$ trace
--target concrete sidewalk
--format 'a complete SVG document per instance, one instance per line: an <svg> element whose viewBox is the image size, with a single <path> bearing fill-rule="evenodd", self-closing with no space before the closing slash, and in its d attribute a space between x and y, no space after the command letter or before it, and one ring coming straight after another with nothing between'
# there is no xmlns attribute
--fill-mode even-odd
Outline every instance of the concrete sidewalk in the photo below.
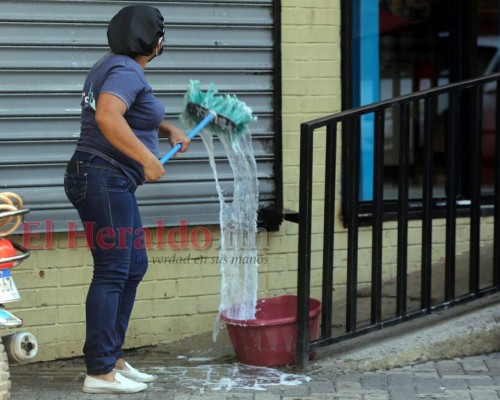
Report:
<svg viewBox="0 0 500 400"><path fill-rule="evenodd" d="M132 365L158 375L158 379L144 392L132 395L88 395L81 392L84 376L84 365L81 358L11 367L13 400L96 399L206 399L231 399L266 400L318 399L403 400L424 399L481 400L500 399L500 318L499 293L468 304L455 307L394 327L318 350L318 354L307 372L302 373L289 368L263 368L247 366L237 363L232 347L224 331L213 344L208 334L165 345L129 351L127 357Z"/></svg>

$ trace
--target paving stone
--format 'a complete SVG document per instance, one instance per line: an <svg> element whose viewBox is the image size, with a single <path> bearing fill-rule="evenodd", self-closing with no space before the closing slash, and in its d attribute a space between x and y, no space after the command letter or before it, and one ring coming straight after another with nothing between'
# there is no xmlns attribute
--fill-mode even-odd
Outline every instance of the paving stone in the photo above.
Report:
<svg viewBox="0 0 500 400"><path fill-rule="evenodd" d="M313 393L317 394L318 393L331 393L335 390L335 386L333 382L325 381L327 382L316 382L314 381L309 384L311 394Z"/></svg>
<svg viewBox="0 0 500 400"><path fill-rule="evenodd" d="M470 385L470 389L473 391L478 391L482 390L491 391L500 391L500 385Z"/></svg>
<svg viewBox="0 0 500 400"><path fill-rule="evenodd" d="M254 399L254 395L250 393L232 393L225 396L226 400L252 400Z"/></svg>
<svg viewBox="0 0 500 400"><path fill-rule="evenodd" d="M436 381L417 382L414 387L416 393L440 393L444 390L442 385L441 382L436 380Z"/></svg>
<svg viewBox="0 0 500 400"><path fill-rule="evenodd" d="M337 391L345 391L350 390L361 389L361 383L357 381L353 382L354 381L348 381L345 380L341 381L337 381L335 384Z"/></svg>
<svg viewBox="0 0 500 400"><path fill-rule="evenodd" d="M465 374L459 375L451 374L447 374L440 377L444 380L449 379L464 379L478 381L482 381L485 385L487 381L491 381L491 377L487 375L471 375Z"/></svg>
<svg viewBox="0 0 500 400"><path fill-rule="evenodd" d="M391 387L393 388L389 388L389 398L392 400L420 400L423 398L421 397L417 397L417 395L411 388L399 387Z"/></svg>
<svg viewBox="0 0 500 400"><path fill-rule="evenodd" d="M313 400L317 398L313 397L283 397L280 399L285 400Z"/></svg>
<svg viewBox="0 0 500 400"><path fill-rule="evenodd" d="M470 375L466 378L470 387L475 386L491 386L492 384L491 377L483 375L479 377L475 376L470 376Z"/></svg>
<svg viewBox="0 0 500 400"><path fill-rule="evenodd" d="M473 400L498 400L498 393L494 391L471 391L471 396Z"/></svg>
<svg viewBox="0 0 500 400"><path fill-rule="evenodd" d="M464 390L469 389L469 384L466 380L454 379L449 379L445 381L439 381L442 386L444 390Z"/></svg>
<svg viewBox="0 0 500 400"><path fill-rule="evenodd" d="M309 385L303 385L299 386L294 386L286 387L282 388L282 392L281 393L283 397L292 396L309 396L310 392L309 387Z"/></svg>
<svg viewBox="0 0 500 400"><path fill-rule="evenodd" d="M421 380L439 379L441 377L440 376L436 370L432 370L434 371L418 371L414 373L414 377Z"/></svg>
<svg viewBox="0 0 500 400"><path fill-rule="evenodd" d="M389 394L387 393L382 393L380 394L366 394L363 396L363 400L389 400Z"/></svg>
<svg viewBox="0 0 500 400"><path fill-rule="evenodd" d="M411 366L411 370L414 371L430 371L432 372L436 370L436 364L434 363L426 363L422 364L418 364Z"/></svg>
<svg viewBox="0 0 500 400"><path fill-rule="evenodd" d="M464 371L470 372L475 371L484 372L488 371L488 369L483 359L469 359L461 362L462 365L464 369Z"/></svg>
<svg viewBox="0 0 500 400"><path fill-rule="evenodd" d="M470 394L471 393L467 393L463 392L462 394L458 395L451 395L450 399L457 400L468 400L472 399L472 398Z"/></svg>
<svg viewBox="0 0 500 400"><path fill-rule="evenodd" d="M499 372L500 370L500 358L487 358L486 360L485 358L485 363L488 368L488 371L493 372Z"/></svg>
<svg viewBox="0 0 500 400"><path fill-rule="evenodd" d="M445 398L452 400L471 400L472 398L470 392L471 391L463 390L451 390L445 392L446 397Z"/></svg>
<svg viewBox="0 0 500 400"><path fill-rule="evenodd" d="M255 393L254 398L254 400L280 400L281 396L275 394L264 392L266 393Z"/></svg>
<svg viewBox="0 0 500 400"><path fill-rule="evenodd" d="M388 381L387 377L383 376L371 376L369 377L363 377L362 382L362 388L365 389L375 389L386 390L388 386Z"/></svg>

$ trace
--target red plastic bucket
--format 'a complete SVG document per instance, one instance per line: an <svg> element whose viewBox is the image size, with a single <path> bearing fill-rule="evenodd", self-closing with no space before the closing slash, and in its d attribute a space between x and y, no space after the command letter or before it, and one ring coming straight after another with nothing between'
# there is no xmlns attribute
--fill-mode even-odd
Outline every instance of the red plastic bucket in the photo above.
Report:
<svg viewBox="0 0 500 400"><path fill-rule="evenodd" d="M256 319L250 320L236 320L227 317L224 310L221 315L222 319L226 322L228 333L239 362L246 364L258 366L276 366L294 364L296 352L296 315L297 297L293 295L285 295L277 297L258 299L256 310ZM321 307L321 301L310 298L310 310L309 335L311 341L319 338L319 327Z"/></svg>

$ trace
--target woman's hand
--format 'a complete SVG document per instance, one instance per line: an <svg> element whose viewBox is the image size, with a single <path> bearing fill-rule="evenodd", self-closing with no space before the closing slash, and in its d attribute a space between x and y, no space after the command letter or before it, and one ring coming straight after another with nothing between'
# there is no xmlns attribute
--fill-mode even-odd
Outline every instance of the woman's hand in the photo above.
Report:
<svg viewBox="0 0 500 400"><path fill-rule="evenodd" d="M146 162L142 164L143 166L146 182L150 182L155 181L162 177L165 173L164 167L158 159L151 153L151 159Z"/></svg>
<svg viewBox="0 0 500 400"><path fill-rule="evenodd" d="M159 131L161 136L165 136L168 137L171 147L175 146L177 144L182 144L182 148L178 151L182 153L187 151L191 141L182 130L179 129L175 126L164 121L160 125L160 129Z"/></svg>

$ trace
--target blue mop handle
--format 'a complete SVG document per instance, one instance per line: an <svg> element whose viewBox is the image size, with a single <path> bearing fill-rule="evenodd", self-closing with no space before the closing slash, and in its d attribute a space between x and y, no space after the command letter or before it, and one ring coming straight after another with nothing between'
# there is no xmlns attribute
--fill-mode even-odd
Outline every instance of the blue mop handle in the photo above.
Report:
<svg viewBox="0 0 500 400"><path fill-rule="evenodd" d="M208 115L186 136L191 139L207 125L218 115L214 111L210 111ZM172 158L175 153L181 149L182 145L181 143L177 143L169 152L160 159L160 163L164 164L171 158Z"/></svg>

